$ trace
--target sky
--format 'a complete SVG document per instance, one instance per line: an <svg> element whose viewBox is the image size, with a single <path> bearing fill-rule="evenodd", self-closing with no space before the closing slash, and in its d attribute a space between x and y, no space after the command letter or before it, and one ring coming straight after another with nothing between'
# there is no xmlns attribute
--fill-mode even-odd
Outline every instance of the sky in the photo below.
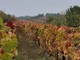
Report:
<svg viewBox="0 0 80 60"><path fill-rule="evenodd" d="M32 16L40 14L44 13L42 14L51 13L60 13L64 12L71 6L77 5L80 6L80 0L0 0L0 10L4 11L5 13L14 15L18 17L19 16L26 16L27 15Z"/></svg>

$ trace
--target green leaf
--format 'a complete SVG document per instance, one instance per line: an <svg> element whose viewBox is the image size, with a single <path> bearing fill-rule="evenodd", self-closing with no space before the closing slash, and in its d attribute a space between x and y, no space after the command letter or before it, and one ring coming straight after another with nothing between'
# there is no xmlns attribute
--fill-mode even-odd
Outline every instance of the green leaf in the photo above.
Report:
<svg viewBox="0 0 80 60"><path fill-rule="evenodd" d="M12 55L8 53L4 53L1 58L3 60L12 60Z"/></svg>
<svg viewBox="0 0 80 60"><path fill-rule="evenodd" d="M1 17L0 20L0 25L3 25L3 21Z"/></svg>

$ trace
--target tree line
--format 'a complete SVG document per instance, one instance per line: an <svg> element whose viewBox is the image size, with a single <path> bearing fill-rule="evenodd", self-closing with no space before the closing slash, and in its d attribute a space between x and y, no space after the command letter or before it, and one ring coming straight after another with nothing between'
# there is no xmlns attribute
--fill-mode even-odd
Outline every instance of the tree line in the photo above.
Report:
<svg viewBox="0 0 80 60"><path fill-rule="evenodd" d="M16 20L16 17L15 16L10 14L6 14L6 13L0 10L0 18L4 21L2 22L6 22L8 20Z"/></svg>
<svg viewBox="0 0 80 60"><path fill-rule="evenodd" d="M1 17L4 22L8 21L6 20L17 20L15 19L22 20L34 20L42 17L46 18L44 17L48 18L46 19L46 23L50 23L58 26L63 26L76 27L80 27L80 6L74 5L76 6L69 6L71 7L66 10L66 13L62 14L58 13L46 13L45 15L43 14L39 14L35 16L24 16L16 17L13 15L7 14L0 10L0 19Z"/></svg>
<svg viewBox="0 0 80 60"><path fill-rule="evenodd" d="M50 23L55 24L59 26L63 25L71 27L80 27L80 7L76 5L77 6L69 6L71 7L67 9L65 14L56 14L55 16L52 14L47 14L47 19L48 17L47 22L48 23Z"/></svg>

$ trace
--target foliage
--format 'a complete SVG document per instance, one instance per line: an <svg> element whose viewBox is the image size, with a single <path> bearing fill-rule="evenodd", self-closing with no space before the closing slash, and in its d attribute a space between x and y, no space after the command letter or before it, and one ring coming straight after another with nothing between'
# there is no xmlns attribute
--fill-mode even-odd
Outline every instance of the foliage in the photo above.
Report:
<svg viewBox="0 0 80 60"><path fill-rule="evenodd" d="M12 60L12 54L6 53L5 52L1 58L3 60Z"/></svg>
<svg viewBox="0 0 80 60"><path fill-rule="evenodd" d="M64 15L57 13L59 14L54 14L50 13L52 14L48 13L45 15L47 18L47 23L50 23L58 26L62 26L65 25L66 21L65 23L65 15Z"/></svg>
<svg viewBox="0 0 80 60"><path fill-rule="evenodd" d="M67 26L78 27L80 26L80 7L78 6L72 6L74 7L71 6L66 12L66 17L67 21L66 19Z"/></svg>
<svg viewBox="0 0 80 60"><path fill-rule="evenodd" d="M15 33L11 32L11 29L8 27L4 25L6 24L3 24L3 27L0 31L0 59L5 60L12 60L12 57L17 56L16 51L17 53L17 48L16 50L17 44L17 39Z"/></svg>
<svg viewBox="0 0 80 60"><path fill-rule="evenodd" d="M0 17L0 31L2 29L3 21Z"/></svg>
<svg viewBox="0 0 80 60"><path fill-rule="evenodd" d="M3 21L0 17L0 25L3 25Z"/></svg>
<svg viewBox="0 0 80 60"><path fill-rule="evenodd" d="M51 23L53 21L53 17L52 16L48 16L47 23Z"/></svg>
<svg viewBox="0 0 80 60"><path fill-rule="evenodd" d="M22 29L22 31L24 31L32 36L33 40L37 42L35 43L38 43L42 49L54 57L58 56L56 57L58 58L55 58L60 60L64 57L63 56L67 59L71 59L70 58L73 60L78 60L79 58L79 52L78 54L79 50L78 52L80 44L80 43L79 39L80 41L80 28L75 28L63 26L57 26L50 24L45 24L35 23L31 21L27 21L23 20L24 21L17 21L15 22L16 26L20 29Z"/></svg>
<svg viewBox="0 0 80 60"><path fill-rule="evenodd" d="M0 10L0 18L2 18L4 23L5 22L8 20L16 20L16 17L13 15L7 14L4 12Z"/></svg>

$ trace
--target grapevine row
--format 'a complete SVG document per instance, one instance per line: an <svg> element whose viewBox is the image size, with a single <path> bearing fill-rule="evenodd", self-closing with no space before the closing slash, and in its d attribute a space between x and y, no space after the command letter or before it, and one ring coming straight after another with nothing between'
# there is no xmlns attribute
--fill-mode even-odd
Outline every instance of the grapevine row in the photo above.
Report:
<svg viewBox="0 0 80 60"><path fill-rule="evenodd" d="M27 33L32 36L33 40L37 42L35 43L38 43L42 49L51 55L57 57L54 55L58 55L57 58L62 59L63 57L63 56L68 60L69 59L73 60L77 60L80 59L80 28L76 28L63 26L57 26L50 24L45 24L37 23L30 21L26 21L22 20L24 21L15 21L15 26L18 26L20 29L24 29L22 30L26 32L24 33ZM55 53L58 52L57 54Z"/></svg>

